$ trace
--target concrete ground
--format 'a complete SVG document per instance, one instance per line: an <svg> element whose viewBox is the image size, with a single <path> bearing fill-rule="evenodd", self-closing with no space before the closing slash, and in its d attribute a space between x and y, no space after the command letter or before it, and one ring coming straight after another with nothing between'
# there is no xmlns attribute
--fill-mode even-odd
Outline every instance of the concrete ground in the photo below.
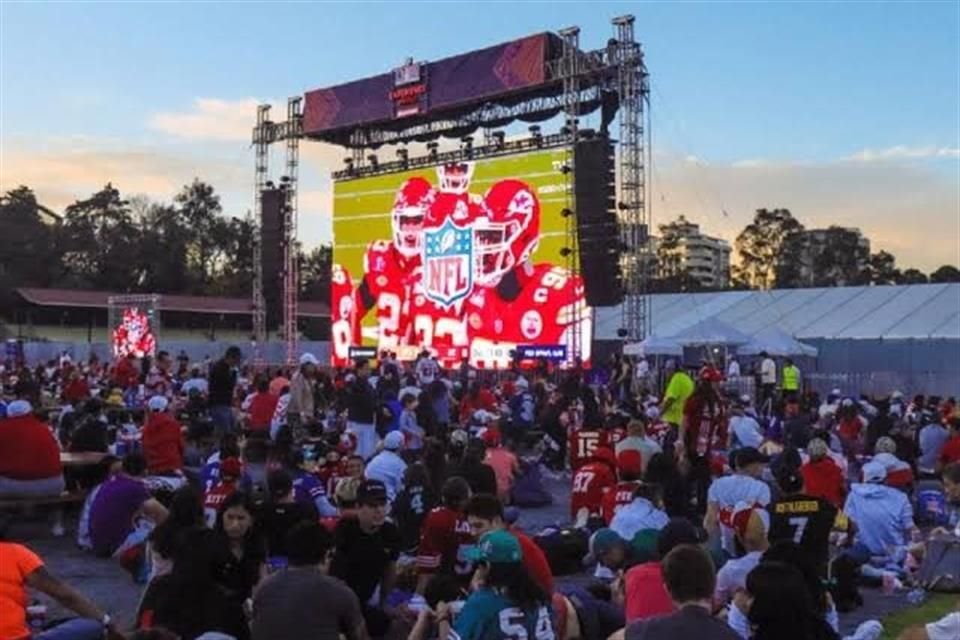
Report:
<svg viewBox="0 0 960 640"><path fill-rule="evenodd" d="M69 535L59 538L53 537L43 516L16 519L8 534L13 538L28 545L44 559L50 571L75 587L110 612L123 628L131 627L142 590L116 562L97 558L76 548L75 541L76 513L67 519ZM548 507L523 510L517 524L526 531L536 531L547 526L561 525L569 521L569 478L544 479L556 502ZM856 611L841 616L841 631L851 633L859 623L869 619L879 619L909 605L903 592L888 597L873 589L862 589L865 605ZM48 602L50 619L69 615L53 603ZM572 576L569 581L578 581L578 576ZM45 602L42 594L36 598Z"/></svg>

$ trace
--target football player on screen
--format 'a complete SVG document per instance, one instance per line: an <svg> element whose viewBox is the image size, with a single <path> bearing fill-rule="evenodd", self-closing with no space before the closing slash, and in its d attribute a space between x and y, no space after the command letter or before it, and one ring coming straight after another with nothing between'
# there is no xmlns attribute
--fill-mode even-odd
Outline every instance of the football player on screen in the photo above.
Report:
<svg viewBox="0 0 960 640"><path fill-rule="evenodd" d="M539 243L540 229L540 204L529 185L516 179L505 179L494 184L484 197L486 216L474 220L475 256L474 280L476 286L464 309L470 341L470 359L475 366L506 367L511 363L510 351L523 344L571 345L574 331L580 331L581 359L589 361L591 315L585 301L582 279L560 267L547 263L533 264L531 258Z"/></svg>
<svg viewBox="0 0 960 640"><path fill-rule="evenodd" d="M463 301L445 307L429 299L424 290L423 275L423 265L422 260L414 271L408 310L411 321L409 329L401 342L434 351L443 366L454 366L466 356L469 344L463 313ZM425 232L438 229L448 220L459 226L468 227L472 221L485 215L483 199L479 195L468 193L473 167L472 163L451 163L437 167L439 188L427 209L423 227Z"/></svg>
<svg viewBox="0 0 960 640"><path fill-rule="evenodd" d="M425 215L436 194L431 184L424 178L417 176L405 181L397 192L391 211L392 240L375 240L368 245L363 260L363 278L356 291L355 304L357 324L370 309L376 309L377 326L374 331L378 350L394 352L401 343L401 338L409 333L409 316L407 312L407 302L412 281L419 272ZM355 338L359 344L361 336L356 334Z"/></svg>
<svg viewBox="0 0 960 640"><path fill-rule="evenodd" d="M331 323L332 365L337 366L346 366L349 362L349 349L351 345L357 344L359 337L359 320L354 308L354 291L351 277L346 268L338 264L333 264L331 268Z"/></svg>

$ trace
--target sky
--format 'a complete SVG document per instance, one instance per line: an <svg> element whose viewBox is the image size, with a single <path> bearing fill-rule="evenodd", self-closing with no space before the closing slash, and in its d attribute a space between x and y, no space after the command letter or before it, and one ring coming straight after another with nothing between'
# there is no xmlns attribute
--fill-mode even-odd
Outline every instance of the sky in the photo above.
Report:
<svg viewBox="0 0 960 640"><path fill-rule="evenodd" d="M551 2L232 3L68 2L0 3L0 189L28 184L55 211L111 182L125 194L167 201L196 175L216 186L228 215L244 215L253 202L253 155L249 140L257 103L272 102L278 120L287 96L387 71L409 57L429 61L535 33L579 25L583 48L601 48L612 35L611 17L633 13L651 77L654 164L651 206L655 225L685 215L709 233L733 240L757 208L787 207L808 227L859 226L874 244L897 255L899 266L931 270L942 264L960 265L960 2L865 3L783 2ZM342 165L343 150L315 143L303 143L299 235L308 247L331 239L331 172ZM283 162L279 148L273 166Z"/></svg>

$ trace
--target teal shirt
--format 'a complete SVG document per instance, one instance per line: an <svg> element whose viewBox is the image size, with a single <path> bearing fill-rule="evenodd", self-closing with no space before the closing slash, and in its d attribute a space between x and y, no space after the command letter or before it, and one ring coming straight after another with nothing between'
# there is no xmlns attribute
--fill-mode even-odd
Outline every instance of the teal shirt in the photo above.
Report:
<svg viewBox="0 0 960 640"><path fill-rule="evenodd" d="M489 589L481 589L469 596L461 612L456 618L447 640L555 640L550 610L545 604L535 609L525 611L513 606L506 598Z"/></svg>

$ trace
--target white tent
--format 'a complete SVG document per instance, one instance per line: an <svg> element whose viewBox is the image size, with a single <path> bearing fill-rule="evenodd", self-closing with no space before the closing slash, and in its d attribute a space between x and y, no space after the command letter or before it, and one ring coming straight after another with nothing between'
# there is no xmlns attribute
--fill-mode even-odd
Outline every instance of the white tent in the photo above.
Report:
<svg viewBox="0 0 960 640"><path fill-rule="evenodd" d="M749 336L716 318L712 317L701 321L687 328L673 336L670 339L680 345L685 346L712 345L733 347L751 342Z"/></svg>
<svg viewBox="0 0 960 640"><path fill-rule="evenodd" d="M683 352L683 346L672 338L657 336L651 336L640 342L634 343L624 346L623 353L626 355L653 355L682 356Z"/></svg>
<svg viewBox="0 0 960 640"><path fill-rule="evenodd" d="M737 349L738 355L755 355L765 352L771 355L780 357L803 356L816 357L818 350L814 347L800 342L776 326L771 326L754 335L750 342Z"/></svg>

